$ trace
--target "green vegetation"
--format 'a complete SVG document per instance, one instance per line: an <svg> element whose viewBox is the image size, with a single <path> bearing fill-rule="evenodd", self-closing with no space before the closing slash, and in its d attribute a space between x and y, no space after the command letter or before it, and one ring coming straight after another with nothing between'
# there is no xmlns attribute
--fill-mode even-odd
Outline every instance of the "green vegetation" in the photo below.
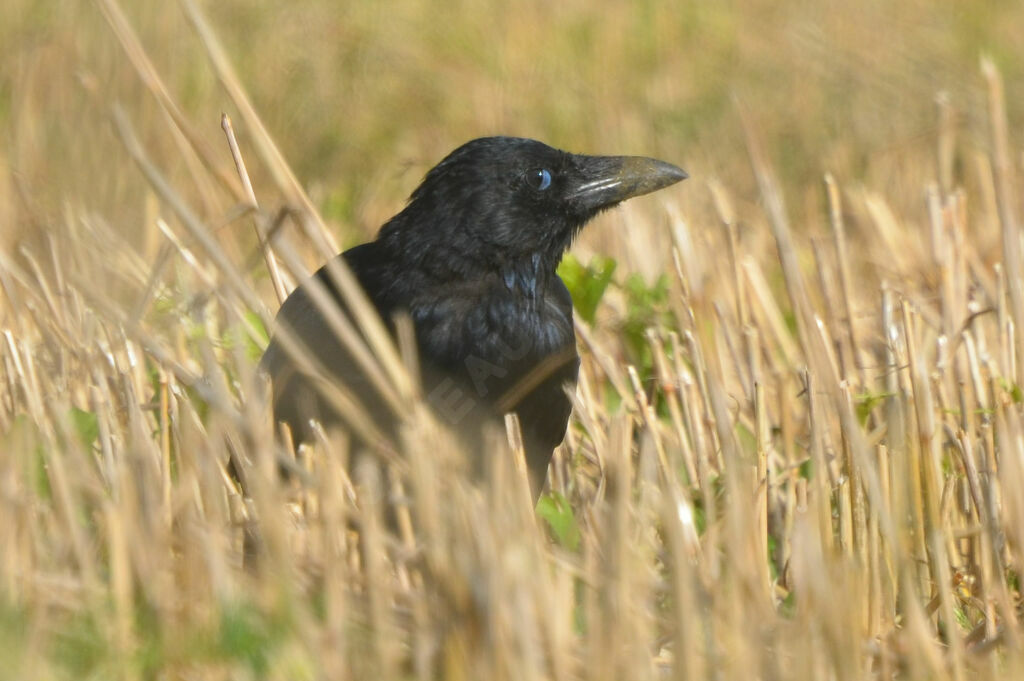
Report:
<svg viewBox="0 0 1024 681"><path fill-rule="evenodd" d="M1005 679L1023 675L1020 568L1024 549L1024 311L1020 229L1024 4L1003 2L902 3L420 2L251 1L139 3L5 0L0 18L0 679L885 679ZM551 469L549 492L530 509L523 476L502 434L495 434L486 482L471 481L459 452L400 379L405 366L382 347L369 348L410 413L391 475L348 461L385 460L391 451L353 452L343 432L296 452L274 439L265 388L253 372L279 301L271 261L287 288L340 247L368 239L441 155L474 135L522 134L581 152L646 154L681 164L692 180L604 215L587 229L559 268L576 305L583 368L573 421ZM236 168L220 124L229 113L247 171ZM249 529L259 538L259 564L244 564ZM245 470L246 498L229 473L231 456Z"/></svg>

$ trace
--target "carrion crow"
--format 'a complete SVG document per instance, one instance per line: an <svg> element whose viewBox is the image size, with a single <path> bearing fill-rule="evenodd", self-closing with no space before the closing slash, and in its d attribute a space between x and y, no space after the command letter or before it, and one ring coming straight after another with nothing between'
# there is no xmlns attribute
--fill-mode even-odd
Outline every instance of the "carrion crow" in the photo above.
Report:
<svg viewBox="0 0 1024 681"><path fill-rule="evenodd" d="M672 164L644 157L577 155L526 138L491 137L472 140L453 151L426 175L404 209L382 226L376 240L347 250L338 257L346 263L392 332L394 314L407 313L414 327L424 396L440 417L478 446L481 424L501 418L505 411L518 414L535 499L543 484L551 454L564 436L572 407L566 389L575 386L579 367L570 294L555 269L580 229L598 213L629 198L667 187L687 177L685 172ZM274 415L301 438L308 436L310 418L329 424L339 419L315 385L320 380L343 382L364 401L369 412L385 430L395 424L394 416L378 397L313 300L308 281L288 296L277 316L277 326L286 327L331 375L314 377L300 370L275 334L260 363L272 381ZM345 313L348 309L325 265L314 275Z"/></svg>

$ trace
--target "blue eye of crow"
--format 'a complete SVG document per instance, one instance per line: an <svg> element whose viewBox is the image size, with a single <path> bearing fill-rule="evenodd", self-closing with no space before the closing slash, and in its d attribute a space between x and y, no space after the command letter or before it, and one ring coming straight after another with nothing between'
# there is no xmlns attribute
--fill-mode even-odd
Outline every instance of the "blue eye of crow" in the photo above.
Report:
<svg viewBox="0 0 1024 681"><path fill-rule="evenodd" d="M527 173L527 181L533 188L539 191L543 191L549 188L552 182L551 172L549 170L542 168L532 170Z"/></svg>

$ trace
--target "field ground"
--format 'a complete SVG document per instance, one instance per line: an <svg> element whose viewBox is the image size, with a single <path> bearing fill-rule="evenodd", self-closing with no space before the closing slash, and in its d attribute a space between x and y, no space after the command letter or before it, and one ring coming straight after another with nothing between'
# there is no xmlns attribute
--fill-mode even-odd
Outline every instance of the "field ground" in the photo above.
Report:
<svg viewBox="0 0 1024 681"><path fill-rule="evenodd" d="M975 0L957 3L655 2L299 2L139 3L6 0L0 14L0 646L0 679L1004 679L1024 676L1024 337L1024 273L1021 261L1024 4ZM253 373L278 301L259 241L268 235L286 288L339 249L369 238L439 157L470 137L498 133L531 136L572 151L652 155L681 165L692 179L603 216L587 229L560 270L574 296L583 366L570 432L549 473L551 492L532 510L506 434L494 433L489 480L474 484L462 473L462 455L422 407L395 347L372 344L384 387L409 414L390 468L345 465L353 453L342 431L298 452L274 440L264 387ZM229 114L247 172L235 167L220 113ZM246 532L259 534L259 564L243 565ZM228 473L230 456L243 462L246 496Z"/></svg>

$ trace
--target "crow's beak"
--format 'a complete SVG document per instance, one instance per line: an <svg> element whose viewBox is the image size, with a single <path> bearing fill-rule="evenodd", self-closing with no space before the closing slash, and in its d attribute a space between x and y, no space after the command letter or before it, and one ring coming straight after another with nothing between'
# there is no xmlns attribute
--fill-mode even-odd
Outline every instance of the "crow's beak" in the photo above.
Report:
<svg viewBox="0 0 1024 681"><path fill-rule="evenodd" d="M672 164L651 158L627 156L606 157L600 156L584 156L580 165L583 176L579 184L568 192L568 198L586 211L596 211L607 208L627 199L656 191L688 178L687 172Z"/></svg>

